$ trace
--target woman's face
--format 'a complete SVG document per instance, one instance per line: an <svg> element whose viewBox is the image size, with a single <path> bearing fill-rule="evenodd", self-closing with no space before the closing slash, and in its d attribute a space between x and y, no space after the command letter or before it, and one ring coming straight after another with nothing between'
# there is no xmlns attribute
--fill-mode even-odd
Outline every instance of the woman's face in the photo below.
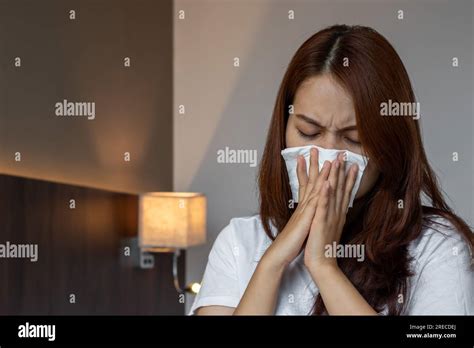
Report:
<svg viewBox="0 0 474 348"><path fill-rule="evenodd" d="M328 149L348 150L358 154L364 155L359 139L356 123L355 112L351 96L327 73L306 79L298 88L293 102L294 112L289 118L286 130L286 147L293 147L309 145L316 145ZM356 198L364 196L374 186L379 173L370 159L364 173Z"/></svg>

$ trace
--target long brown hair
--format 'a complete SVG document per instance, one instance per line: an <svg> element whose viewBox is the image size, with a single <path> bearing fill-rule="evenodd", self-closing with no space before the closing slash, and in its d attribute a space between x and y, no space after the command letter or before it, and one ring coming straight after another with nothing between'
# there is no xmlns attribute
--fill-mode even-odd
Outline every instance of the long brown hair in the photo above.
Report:
<svg viewBox="0 0 474 348"><path fill-rule="evenodd" d="M289 204L292 197L285 164L279 152L286 147L285 134L289 113L296 91L300 84L308 78L323 73L330 73L350 94L353 100L359 137L364 151L380 172L379 177L372 190L364 197L360 216L352 223L347 223L342 234L341 243L364 244L366 253L365 262L359 262L352 258L338 259L338 265L366 300L375 310L380 311L387 305L389 315L402 314L404 301L397 301L400 295L407 299L407 279L410 275L410 260L407 249L409 243L419 236L425 224L438 223L431 217L438 216L446 218L464 236L472 251L474 239L469 226L451 210L444 200L439 188L436 177L428 162L422 143L418 121L410 117L380 117L380 107L382 102L414 103L415 98L409 77L400 58L390 43L371 27L336 25L317 32L303 43L290 62L279 89L259 171L260 216L266 233L273 240L271 225L281 232L294 211ZM322 298L318 294L312 314L327 314ZM431 206L422 206L421 199L422 193L429 199ZM398 208L403 201L403 209Z"/></svg>

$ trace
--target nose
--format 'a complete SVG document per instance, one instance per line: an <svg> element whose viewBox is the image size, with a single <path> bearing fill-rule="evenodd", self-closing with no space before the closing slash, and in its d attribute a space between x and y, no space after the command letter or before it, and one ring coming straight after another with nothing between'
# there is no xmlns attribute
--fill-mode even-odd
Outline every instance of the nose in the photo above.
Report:
<svg viewBox="0 0 474 348"><path fill-rule="evenodd" d="M346 145L344 143L337 135L329 133L327 133L322 137L320 138L316 145L324 148L327 149L345 150Z"/></svg>

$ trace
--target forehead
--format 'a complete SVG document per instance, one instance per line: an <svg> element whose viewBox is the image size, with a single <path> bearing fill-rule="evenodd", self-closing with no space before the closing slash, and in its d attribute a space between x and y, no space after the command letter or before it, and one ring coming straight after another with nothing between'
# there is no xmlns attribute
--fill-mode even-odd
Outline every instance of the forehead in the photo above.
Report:
<svg viewBox="0 0 474 348"><path fill-rule="evenodd" d="M297 89L293 103L294 107L294 113L300 113L317 120L323 124L334 124L341 127L345 126L349 123L355 123L355 113L352 98L346 91L337 81L328 74L322 74L306 79Z"/></svg>

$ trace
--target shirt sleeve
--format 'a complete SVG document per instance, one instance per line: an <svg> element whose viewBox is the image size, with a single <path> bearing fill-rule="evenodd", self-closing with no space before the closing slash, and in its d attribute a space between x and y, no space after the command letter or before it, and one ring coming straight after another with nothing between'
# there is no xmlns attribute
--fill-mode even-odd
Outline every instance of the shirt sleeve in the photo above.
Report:
<svg viewBox="0 0 474 348"><path fill-rule="evenodd" d="M426 246L425 249L430 249L429 256L421 262L417 264L415 274L412 279L413 289L407 311L409 315L474 315L474 273L471 255L467 242L460 236L456 237L448 236L438 240L430 247Z"/></svg>
<svg viewBox="0 0 474 348"><path fill-rule="evenodd" d="M218 235L211 249L201 284L200 292L196 295L190 311L188 315L194 315L196 310L200 307L207 306L216 305L232 307L236 308L240 300L236 257L237 251L237 247L234 243L233 235L234 231L232 220Z"/></svg>

